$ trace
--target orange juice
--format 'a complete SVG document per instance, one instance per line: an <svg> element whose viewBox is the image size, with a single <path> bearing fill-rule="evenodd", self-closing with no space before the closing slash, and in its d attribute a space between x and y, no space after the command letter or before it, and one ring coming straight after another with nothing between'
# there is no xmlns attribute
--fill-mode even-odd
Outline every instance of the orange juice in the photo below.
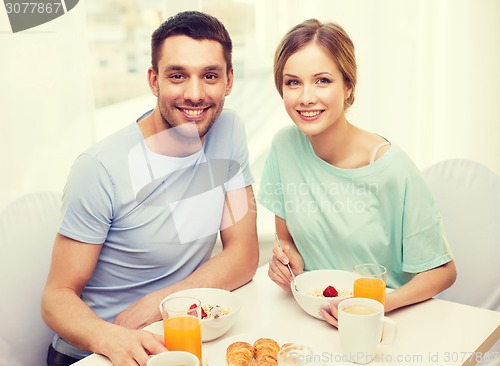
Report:
<svg viewBox="0 0 500 366"><path fill-rule="evenodd" d="M358 297L369 298L376 300L385 305L385 294L386 286L385 282L381 279L375 278L359 278L355 280L354 285L353 293L354 297Z"/></svg>
<svg viewBox="0 0 500 366"><path fill-rule="evenodd" d="M168 350L175 350L186 351L195 354L199 359L201 365L202 359L202 349L201 326L201 321L196 317L185 315L187 316L177 316L163 320L165 345Z"/></svg>

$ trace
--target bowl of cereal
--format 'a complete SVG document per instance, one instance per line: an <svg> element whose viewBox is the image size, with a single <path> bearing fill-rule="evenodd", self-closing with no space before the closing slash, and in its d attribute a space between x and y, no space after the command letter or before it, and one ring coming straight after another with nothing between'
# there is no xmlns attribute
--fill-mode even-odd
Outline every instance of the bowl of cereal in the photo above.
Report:
<svg viewBox="0 0 500 366"><path fill-rule="evenodd" d="M207 342L218 338L227 332L233 326L235 322L241 307L240 301L237 295L232 292L226 290L215 288L195 288L178 291L166 297L162 302L170 298L180 296L187 296L196 298L200 300L202 307L202 341Z"/></svg>
<svg viewBox="0 0 500 366"><path fill-rule="evenodd" d="M319 312L321 308L328 309L331 302L336 305L343 300L352 297L353 286L355 279L360 276L353 272L338 270L323 270L316 270L304 272L296 277L297 291L292 282L290 287L293 295L299 306L308 314L318 319L323 319Z"/></svg>

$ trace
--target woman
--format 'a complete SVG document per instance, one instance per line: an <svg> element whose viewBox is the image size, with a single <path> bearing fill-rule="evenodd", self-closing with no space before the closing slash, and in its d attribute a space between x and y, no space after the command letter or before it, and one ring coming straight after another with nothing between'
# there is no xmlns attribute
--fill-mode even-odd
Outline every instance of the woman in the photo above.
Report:
<svg viewBox="0 0 500 366"><path fill-rule="evenodd" d="M342 28L332 23L323 24L313 18L296 26L285 35L275 54L274 68L275 84L283 99L286 110L295 125L283 128L275 137L266 163L259 193L259 201L275 214L277 231L285 250L275 245L269 268L269 277L285 290L289 291L290 274L285 264L289 263L295 275L307 270L326 268L350 270L358 263L379 263L387 268L387 286L398 289L387 295L385 307L387 311L428 299L452 285L456 277L456 271L451 252L443 232L440 215L430 192L417 168L401 149L384 138L356 127L346 119L346 109L353 105L356 82L356 64L353 42ZM331 313L322 310L323 319L337 327L337 308L331 307Z"/></svg>

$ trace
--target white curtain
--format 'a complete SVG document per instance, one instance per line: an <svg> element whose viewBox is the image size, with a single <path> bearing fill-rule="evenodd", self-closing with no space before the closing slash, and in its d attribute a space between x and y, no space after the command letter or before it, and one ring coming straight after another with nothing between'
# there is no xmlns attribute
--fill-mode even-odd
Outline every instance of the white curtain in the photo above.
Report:
<svg viewBox="0 0 500 366"><path fill-rule="evenodd" d="M84 1L80 1L72 10L54 20L34 28L13 34L5 11L0 10L0 101L1 105L0 130L1 141L0 148L0 211L17 198L34 191L43 190L52 190L61 192L71 165L77 154L94 141L94 105L87 61L87 44L85 32L85 14Z"/></svg>

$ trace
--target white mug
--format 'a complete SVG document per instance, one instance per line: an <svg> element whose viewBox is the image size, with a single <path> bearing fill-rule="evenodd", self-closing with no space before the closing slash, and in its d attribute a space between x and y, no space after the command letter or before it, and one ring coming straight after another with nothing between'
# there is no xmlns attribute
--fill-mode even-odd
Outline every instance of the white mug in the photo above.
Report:
<svg viewBox="0 0 500 366"><path fill-rule="evenodd" d="M147 363L147 366L200 366L199 360L197 356L191 353L183 351L167 351L155 355L150 358Z"/></svg>
<svg viewBox="0 0 500 366"><path fill-rule="evenodd" d="M344 358L349 361L354 363L363 364L369 363L375 359L377 350L380 346L384 346L393 343L396 337L397 330L395 321L384 316L384 306L379 302L375 300L366 298L350 298L339 303L338 308L338 326L341 349Z"/></svg>

